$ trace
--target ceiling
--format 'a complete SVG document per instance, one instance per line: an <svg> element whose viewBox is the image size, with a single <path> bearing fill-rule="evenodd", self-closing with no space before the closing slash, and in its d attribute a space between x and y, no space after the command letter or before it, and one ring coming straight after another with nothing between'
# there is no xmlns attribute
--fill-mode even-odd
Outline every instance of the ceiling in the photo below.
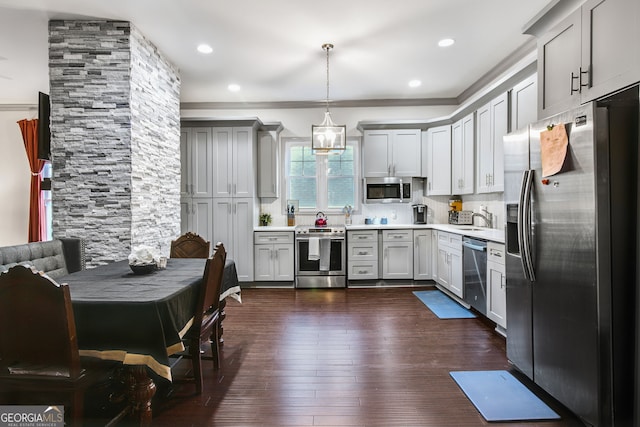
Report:
<svg viewBox="0 0 640 427"><path fill-rule="evenodd" d="M530 39L521 33L523 28L550 0L515 1L511 0L326 0L313 2L306 0L17 0L0 0L0 104L36 104L38 91L48 92L47 20L52 19L102 19L131 21L181 71L181 102L250 103L323 101L326 96L326 58L321 44L331 42L336 46L330 53L330 99L337 101L426 99L456 98L499 63ZM208 55L198 53L195 46L207 42L214 50ZM443 38L453 38L456 44L442 49L436 43ZM414 79L422 80L422 86L411 88L407 83ZM228 85L234 83L242 88L236 92L228 91Z"/></svg>

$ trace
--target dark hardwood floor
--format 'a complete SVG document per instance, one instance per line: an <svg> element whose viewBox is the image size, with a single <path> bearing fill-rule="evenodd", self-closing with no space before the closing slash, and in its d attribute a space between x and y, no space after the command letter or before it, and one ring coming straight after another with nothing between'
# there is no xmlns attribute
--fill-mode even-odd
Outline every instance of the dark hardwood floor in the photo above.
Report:
<svg viewBox="0 0 640 427"><path fill-rule="evenodd" d="M229 298L227 303L221 371L213 372L209 361L205 361L205 387L202 395L195 396L193 385L174 385L170 397L158 398L154 404L153 426L437 426L489 426L449 375L449 371L509 369L505 354L505 340L493 330L493 325L480 319L440 320L411 293L417 288L388 288L323 290L243 289L242 304ZM563 427L583 425L561 406L542 395L543 399L562 416L562 421L499 423L500 427L525 426ZM189 361L183 361L177 368L188 369Z"/></svg>

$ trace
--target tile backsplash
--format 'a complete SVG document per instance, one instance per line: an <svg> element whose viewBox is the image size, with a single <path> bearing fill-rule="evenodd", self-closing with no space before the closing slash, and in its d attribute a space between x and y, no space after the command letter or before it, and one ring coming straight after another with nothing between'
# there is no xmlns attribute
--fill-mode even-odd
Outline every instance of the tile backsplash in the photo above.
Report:
<svg viewBox="0 0 640 427"><path fill-rule="evenodd" d="M422 179L413 179L413 196L412 201L407 203L375 204L361 204L359 210L351 214L352 224L365 224L365 218L387 218L389 224L413 224L413 213L412 204L419 203L427 205L427 223L448 223L449 196L437 196L427 197L423 196ZM466 195L462 196L463 204L462 209L479 213L481 205L487 206L488 211L494 215L494 228L502 229L504 225L504 210L503 193L482 194ZM262 199L260 207L262 213L271 213L273 226L283 226L288 225L281 199ZM296 225L313 225L315 220L315 213L310 214L296 214ZM329 224L344 224L345 220L344 214L327 214ZM481 218L474 218L474 225L485 226Z"/></svg>

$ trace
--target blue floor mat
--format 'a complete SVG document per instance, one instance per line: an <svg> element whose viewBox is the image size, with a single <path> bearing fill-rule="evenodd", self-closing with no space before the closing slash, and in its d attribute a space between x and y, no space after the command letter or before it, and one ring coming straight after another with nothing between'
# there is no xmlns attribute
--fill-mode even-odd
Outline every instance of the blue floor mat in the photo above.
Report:
<svg viewBox="0 0 640 427"><path fill-rule="evenodd" d="M431 290L427 291L416 291L412 292L439 318L444 319L475 318L477 316L469 310L465 308L439 290Z"/></svg>
<svg viewBox="0 0 640 427"><path fill-rule="evenodd" d="M495 371L458 371L450 372L451 376L484 418L488 421L507 421L540 420L560 419L561 417L549 407L511 374L503 370Z"/></svg>

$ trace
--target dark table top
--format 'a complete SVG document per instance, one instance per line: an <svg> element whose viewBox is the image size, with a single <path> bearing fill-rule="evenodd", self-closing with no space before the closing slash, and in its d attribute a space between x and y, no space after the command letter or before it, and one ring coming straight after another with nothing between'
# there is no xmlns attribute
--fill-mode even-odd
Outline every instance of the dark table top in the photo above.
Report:
<svg viewBox="0 0 640 427"><path fill-rule="evenodd" d="M160 377L171 380L169 356L184 349L181 339L191 325L198 293L204 271L205 259L169 259L166 269L158 270L146 275L133 274L126 260L78 272L59 278L59 283L67 283L70 290L80 351L81 355L116 361L132 365L145 365ZM235 272L235 265L232 261L226 265L223 292L238 285Z"/></svg>

